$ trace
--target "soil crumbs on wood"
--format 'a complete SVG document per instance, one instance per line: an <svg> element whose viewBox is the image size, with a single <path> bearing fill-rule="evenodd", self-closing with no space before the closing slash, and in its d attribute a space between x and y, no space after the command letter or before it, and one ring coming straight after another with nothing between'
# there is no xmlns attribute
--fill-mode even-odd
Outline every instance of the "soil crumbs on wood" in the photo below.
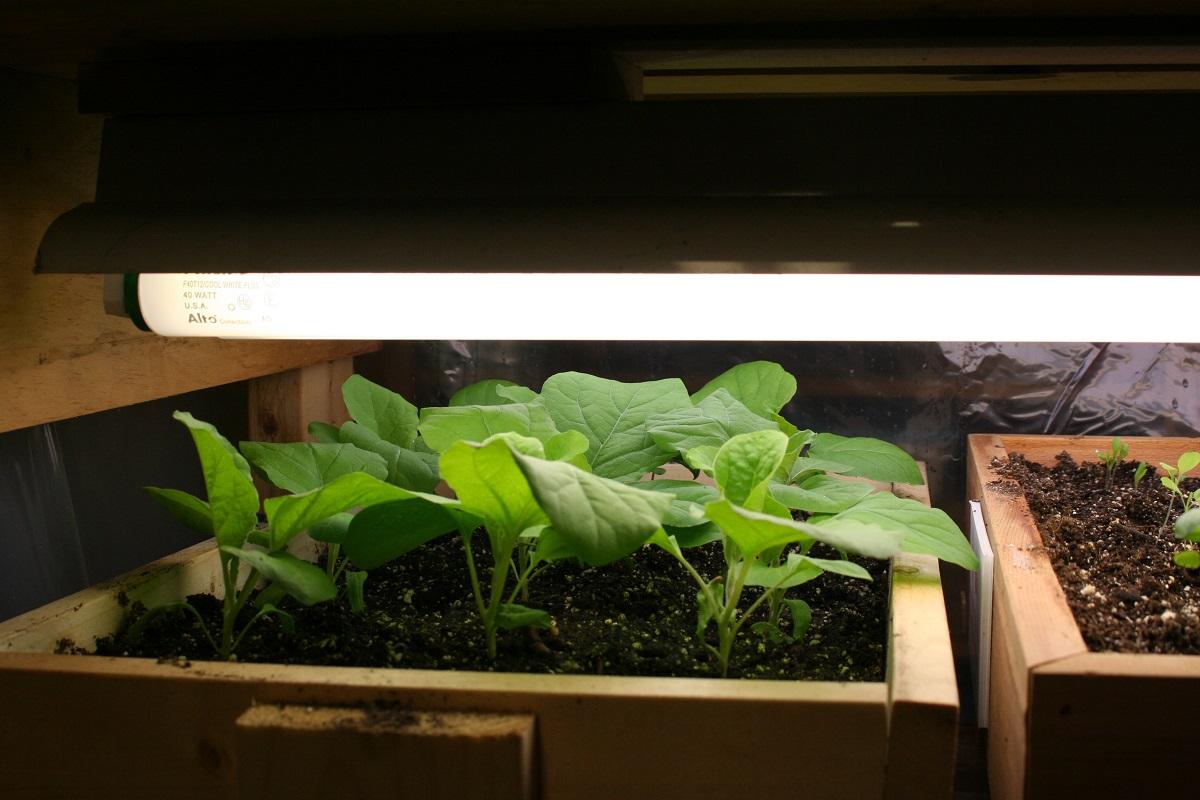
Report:
<svg viewBox="0 0 1200 800"><path fill-rule="evenodd" d="M371 572L366 584L367 609L354 615L344 598L307 608L286 601L280 605L295 617L296 633L288 634L272 616L259 620L238 647L236 659L249 662L522 672L715 677L718 673L715 660L696 638L696 586L672 557L650 546L612 565L592 569L572 562L558 562L536 577L525 605L547 610L556 621L555 631L501 630L496 661L489 660L469 583L460 539L448 535ZM813 618L807 635L800 644L765 638L743 626L731 660L729 677L848 681L883 681L885 673L888 608L888 562L854 558L872 573L871 583L828 573L789 591L788 598L802 598L812 606ZM167 611L149 623L135 643L122 634L98 640L96 653L171 659L212 659L213 651L191 614ZM724 563L719 543L687 551L691 561L705 578L720 574ZM188 598L216 633L220 630L220 602L208 594ZM475 536L476 563L490 564L485 536ZM760 590L747 589L741 607L748 607ZM765 619L765 602L754 619ZM790 633L786 614L780 627ZM836 558L834 551L812 553Z"/></svg>
<svg viewBox="0 0 1200 800"><path fill-rule="evenodd" d="M995 464L999 474L1017 481L1024 492L1065 595L1089 650L1095 651L1185 654L1200 654L1200 571L1186 570L1174 564L1172 555L1184 546L1174 538L1171 526L1181 510L1177 500L1168 516L1169 495L1152 467L1136 489L1132 486L1136 461L1119 465L1110 490L1105 489L1105 468L1098 462L1079 464L1063 452L1052 467L1038 464L1016 455ZM1193 491L1196 481L1184 480L1184 487Z"/></svg>

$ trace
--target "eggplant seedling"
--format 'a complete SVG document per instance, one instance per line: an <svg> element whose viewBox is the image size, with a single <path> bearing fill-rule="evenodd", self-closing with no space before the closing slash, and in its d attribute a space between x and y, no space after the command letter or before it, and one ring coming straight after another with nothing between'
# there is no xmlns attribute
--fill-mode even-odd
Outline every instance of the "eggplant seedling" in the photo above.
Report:
<svg viewBox="0 0 1200 800"><path fill-rule="evenodd" d="M1180 516L1175 522L1174 533L1177 539L1190 542L1200 542L1200 508L1193 508ZM1200 552L1193 550L1182 550L1174 554L1174 562L1179 566L1191 569L1200 569Z"/></svg>
<svg viewBox="0 0 1200 800"><path fill-rule="evenodd" d="M331 599L337 591L329 577L319 568L286 552L287 541L317 520L284 515L284 522L262 531L257 529L259 499L247 461L212 425L177 410L173 417L188 427L199 455L207 493L207 501L179 490L149 487L145 490L192 530L216 538L224 589L221 630L214 635L198 611L185 601L151 608L131 627L130 636L137 637L151 618L167 610L180 609L191 613L219 658L227 661L254 623L271 614L279 618L286 628L294 628L292 617L264 598L247 621L240 620L262 578L270 583L263 596L276 599L289 595L307 606ZM268 499L268 517L282 505L286 509L295 497Z"/></svg>
<svg viewBox="0 0 1200 800"><path fill-rule="evenodd" d="M719 449L713 462L713 472L720 498L704 505L705 516L721 530L726 566L723 574L707 580L689 563L676 537L660 532L651 540L676 558L698 585L698 636L715 657L722 675L727 675L732 648L741 629L770 596L806 582L827 571L870 581L870 574L861 566L845 559L829 560L809 555L814 542L822 541L842 552L851 552L882 559L899 552L903 538L899 533L854 520L831 521L821 525L792 520L789 510L768 496L769 482L784 460L789 438L779 430L764 430L734 436ZM801 638L811 615L806 603L784 599L792 615L792 638ZM743 608L743 593L748 586L762 587L763 593ZM716 626L717 642L711 645L705 634L710 624ZM779 564L780 553L790 544L798 547Z"/></svg>
<svg viewBox="0 0 1200 800"><path fill-rule="evenodd" d="M1104 487L1105 491L1112 491L1114 475L1129 453L1128 446L1119 438L1113 438L1108 451L1096 451L1096 455L1105 468L1105 482Z"/></svg>
<svg viewBox="0 0 1200 800"><path fill-rule="evenodd" d="M632 553L658 531L672 501L666 496L598 476L573 464L572 448L560 451L568 460L546 460L546 449L539 440L510 432L497 434L478 443L462 440L450 444L440 458L440 472L458 497L454 502L439 498L441 508L431 510L429 503L407 501L380 504L360 511L351 524L346 546L353 562L368 566L388 560L364 555L364 548L383 547L395 556L456 528L461 538L472 592L483 627L488 656L496 658L498 631L524 627L549 628L554 623L547 612L517 603L522 591L541 570L557 559L573 557L593 565L605 564ZM487 536L492 564L486 575L477 567L472 542L480 526ZM518 567L515 554L524 540L530 556ZM453 511L453 515L434 518L439 511Z"/></svg>
<svg viewBox="0 0 1200 800"><path fill-rule="evenodd" d="M1200 451L1187 451L1182 454L1175 465L1160 462L1160 467L1165 474L1160 477L1161 484L1171 493L1166 514L1160 529L1165 532L1176 499L1180 500L1182 508L1182 514L1186 515L1192 508L1200 506L1200 488L1190 493L1183 489L1181 484L1186 475L1200 465Z"/></svg>

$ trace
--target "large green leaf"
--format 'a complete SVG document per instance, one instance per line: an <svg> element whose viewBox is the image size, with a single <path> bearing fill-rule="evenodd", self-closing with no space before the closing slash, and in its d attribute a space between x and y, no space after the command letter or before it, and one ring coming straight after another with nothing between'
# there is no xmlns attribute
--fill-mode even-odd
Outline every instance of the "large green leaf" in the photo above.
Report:
<svg viewBox="0 0 1200 800"><path fill-rule="evenodd" d="M358 513L351 522L344 544L344 551L351 562L361 569L370 570L382 565L456 528L459 521L442 506L419 499L405 499L371 506Z"/></svg>
<svg viewBox="0 0 1200 800"><path fill-rule="evenodd" d="M269 552L226 546L222 546L220 550L249 564L304 605L311 605L329 600L336 596L336 587L323 570L286 552Z"/></svg>
<svg viewBox="0 0 1200 800"><path fill-rule="evenodd" d="M212 520L212 533L219 544L240 547L257 522L259 499L251 477L249 464L225 438L211 424L197 420L190 413L175 411L173 417L188 427L200 458Z"/></svg>
<svg viewBox="0 0 1200 800"><path fill-rule="evenodd" d="M523 530L532 526L549 522L539 506L506 438L501 435L478 444L459 440L441 456L441 474L457 495L464 509L483 519L493 546L493 557L505 560Z"/></svg>
<svg viewBox="0 0 1200 800"><path fill-rule="evenodd" d="M358 375L352 375L343 385L343 398L352 418L387 441L404 448L412 448L415 439L418 423L418 409L403 397Z"/></svg>
<svg viewBox="0 0 1200 800"><path fill-rule="evenodd" d="M854 469L849 465L827 460L808 457L798 457L791 465L788 472L788 480L793 483L800 482L815 473L822 472L836 474L848 474Z"/></svg>
<svg viewBox="0 0 1200 800"><path fill-rule="evenodd" d="M288 492L298 493L312 490L344 474L361 471L382 479L388 476L388 468L383 457L376 453L361 449L351 444L241 442L239 446L246 458L266 475L274 485Z"/></svg>
<svg viewBox="0 0 1200 800"><path fill-rule="evenodd" d="M571 463L580 468L591 471L586 455L590 444L586 436L576 430L569 430L558 433L546 440L544 448L544 456L549 460L565 461Z"/></svg>
<svg viewBox="0 0 1200 800"><path fill-rule="evenodd" d="M736 545L744 558L752 558L766 550L794 542L821 541L842 550L876 558L888 558L901 550L901 534L874 525L851 520L833 522L832 518L825 524L819 525L782 518L743 509L733 505L727 499L706 505L706 515L719 525L727 537Z"/></svg>
<svg viewBox="0 0 1200 800"><path fill-rule="evenodd" d="M772 482L770 492L773 497L787 507L813 513L834 514L851 507L873 492L873 487L860 482L843 480L821 474L810 476L798 486Z"/></svg>
<svg viewBox="0 0 1200 800"><path fill-rule="evenodd" d="M724 444L718 452L714 464L714 479L724 496L737 505L745 505L754 493L772 477L782 462L787 447L788 437L778 430L762 430L736 436ZM761 509L761 501L757 504Z"/></svg>
<svg viewBox="0 0 1200 800"><path fill-rule="evenodd" d="M818 577L823 573L822 569L812 561L797 553L791 553L783 565L769 565L756 561L749 567L745 585L769 588L786 589L805 583Z"/></svg>
<svg viewBox="0 0 1200 800"><path fill-rule="evenodd" d="M213 536L213 524L212 513L207 502L188 493L176 489L152 487L142 487L147 493L162 505L179 521L198 533L207 536Z"/></svg>
<svg viewBox="0 0 1200 800"><path fill-rule="evenodd" d="M574 554L586 563L594 565L609 563L631 553L642 545L660 528L672 502L670 495L649 491L592 474L564 462L553 462L516 454L516 460L536 498L549 519L556 533L571 549Z"/></svg>
<svg viewBox="0 0 1200 800"><path fill-rule="evenodd" d="M759 430L778 429L777 423L757 415L723 389L719 389L694 406L678 409L650 417L646 424L654 441L664 450L685 453L699 446L708 445L719 447L734 436Z"/></svg>
<svg viewBox="0 0 1200 800"><path fill-rule="evenodd" d="M486 379L464 387L456 392L450 399L448 405L452 407L460 406L479 405L487 406L509 404L513 401L501 394L499 389L506 389L510 391L514 388L523 388L511 381L500 379Z"/></svg>
<svg viewBox="0 0 1200 800"><path fill-rule="evenodd" d="M838 463L850 467L843 474L868 478L874 480L919 485L924 483L917 464L908 454L898 447L882 440L865 437L847 437L823 432L815 437L808 452L810 457Z"/></svg>
<svg viewBox="0 0 1200 800"><path fill-rule="evenodd" d="M968 541L950 518L939 509L931 508L915 500L897 497L889 492L879 492L869 496L851 508L836 515L816 521L819 526L849 521L855 521L875 525L903 536L903 551L933 555L943 560L970 569L978 569L979 563Z"/></svg>
<svg viewBox="0 0 1200 800"><path fill-rule="evenodd" d="M313 421L308 424L307 431L314 441L321 443L339 443L339 432L337 427L328 423L317 421Z"/></svg>
<svg viewBox="0 0 1200 800"><path fill-rule="evenodd" d="M281 550L290 540L313 525L334 515L354 508L371 506L380 503L403 499L421 498L433 503L457 509L458 502L438 495L411 491L382 481L366 473L356 472L345 475L314 491L266 500L264 504L270 528L270 550Z"/></svg>
<svg viewBox="0 0 1200 800"><path fill-rule="evenodd" d="M559 432L550 415L540 403L518 404L487 405L477 405L421 409L419 430L425 443L435 451L443 453L458 441L481 443L498 433L511 432L545 442Z"/></svg>
<svg viewBox="0 0 1200 800"><path fill-rule="evenodd" d="M692 396L693 402L700 402L719 390L725 390L753 412L763 417L768 417L779 412L795 395L797 388L797 380L777 363L765 361L753 361L735 366L710 381Z"/></svg>
<svg viewBox="0 0 1200 800"><path fill-rule="evenodd" d="M386 468L385 478L388 482L413 491L431 492L440 480L437 455L400 447L383 439L366 427L354 422L346 422L338 434L344 442L376 454L383 458Z"/></svg>
<svg viewBox="0 0 1200 800"><path fill-rule="evenodd" d="M646 427L648 418L692 405L683 383L676 378L638 383L625 383L576 372L567 372L554 375L546 381L541 394L545 406L559 430L577 430L589 439L588 461L596 475L615 479L637 477L665 463L672 455L655 444Z"/></svg>
<svg viewBox="0 0 1200 800"><path fill-rule="evenodd" d="M347 512L342 512L315 523L308 528L308 534L314 540L329 544L340 544L344 542L355 515Z"/></svg>
<svg viewBox="0 0 1200 800"><path fill-rule="evenodd" d="M703 505L718 498L719 492L714 486L683 480L652 480L639 482L635 485L640 489L667 494L673 499L663 523L666 527L681 528L693 527L705 524Z"/></svg>

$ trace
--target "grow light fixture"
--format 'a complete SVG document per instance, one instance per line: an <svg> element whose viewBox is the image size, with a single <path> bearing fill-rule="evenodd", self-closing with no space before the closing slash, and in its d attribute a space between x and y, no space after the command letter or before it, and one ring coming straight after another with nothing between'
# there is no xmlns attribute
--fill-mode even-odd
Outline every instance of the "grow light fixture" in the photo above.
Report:
<svg viewBox="0 0 1200 800"><path fill-rule="evenodd" d="M270 339L672 340L781 341L894 341L1181 342L1197 340L1193 309L1200 292L1200 276L793 273L330 273L150 274L117 276L123 308L144 327L162 335Z"/></svg>

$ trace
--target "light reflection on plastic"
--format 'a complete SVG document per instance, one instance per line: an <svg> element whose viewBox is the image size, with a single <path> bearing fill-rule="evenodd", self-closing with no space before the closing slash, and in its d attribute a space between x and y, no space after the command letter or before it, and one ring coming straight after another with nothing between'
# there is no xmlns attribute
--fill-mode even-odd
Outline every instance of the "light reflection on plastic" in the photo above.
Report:
<svg viewBox="0 0 1200 800"><path fill-rule="evenodd" d="M274 339L804 341L1197 342L1200 338L1193 308L1200 293L1200 276L1117 276L830 274L671 274L270 273L264 274L142 274L139 279L140 310L149 327L160 335Z"/></svg>

